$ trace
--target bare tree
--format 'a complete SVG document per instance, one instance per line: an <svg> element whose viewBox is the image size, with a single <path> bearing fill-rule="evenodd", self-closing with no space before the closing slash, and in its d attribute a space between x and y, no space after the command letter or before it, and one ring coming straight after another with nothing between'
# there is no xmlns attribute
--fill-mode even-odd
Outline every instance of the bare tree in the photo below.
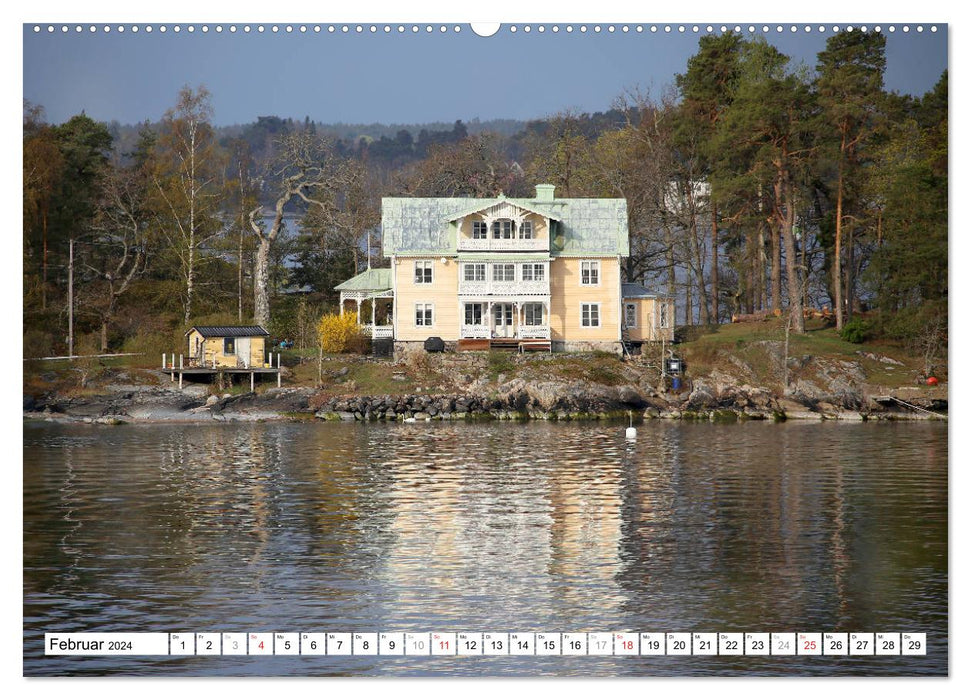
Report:
<svg viewBox="0 0 971 700"><path fill-rule="evenodd" d="M102 192L92 229L90 250L83 256L81 264L90 274L90 282L86 285L81 301L98 315L100 323L100 346L102 353L108 350L108 327L115 314L119 300L129 289L133 281L145 271L147 256L145 247L144 208L144 192L141 181L130 171L111 168L107 171L103 181Z"/></svg>
<svg viewBox="0 0 971 700"><path fill-rule="evenodd" d="M269 269L271 249L283 230L285 209L294 199L299 200L326 219L333 219L339 208L335 195L343 190L351 173L347 163L335 155L327 142L308 132L286 134L277 143L277 156L270 164L265 178L274 194L274 206L269 228L264 220L262 207L256 207L249 212L249 224L258 241L254 271L254 317L257 324L266 325L270 320Z"/></svg>

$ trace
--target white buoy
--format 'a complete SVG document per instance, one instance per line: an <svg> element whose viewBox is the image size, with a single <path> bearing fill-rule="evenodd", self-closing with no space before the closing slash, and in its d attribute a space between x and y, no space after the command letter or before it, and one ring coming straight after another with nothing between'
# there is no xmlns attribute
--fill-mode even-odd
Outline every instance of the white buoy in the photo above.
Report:
<svg viewBox="0 0 971 700"><path fill-rule="evenodd" d="M632 415L629 411L630 426L625 430L625 436L627 440L636 440L637 434L637 429L632 426Z"/></svg>

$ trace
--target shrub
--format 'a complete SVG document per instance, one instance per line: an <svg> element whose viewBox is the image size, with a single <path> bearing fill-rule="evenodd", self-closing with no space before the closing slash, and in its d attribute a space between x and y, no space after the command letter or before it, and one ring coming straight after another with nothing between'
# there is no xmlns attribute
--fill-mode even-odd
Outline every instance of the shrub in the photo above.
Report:
<svg viewBox="0 0 971 700"><path fill-rule="evenodd" d="M346 312L339 314L325 314L318 323L317 328L320 346L323 351L329 353L362 352L365 346L365 338L361 328L356 321L356 314Z"/></svg>
<svg viewBox="0 0 971 700"><path fill-rule="evenodd" d="M872 328L872 324L862 319L855 319L844 325L839 334L842 339L847 342L858 344L865 342L870 336Z"/></svg>

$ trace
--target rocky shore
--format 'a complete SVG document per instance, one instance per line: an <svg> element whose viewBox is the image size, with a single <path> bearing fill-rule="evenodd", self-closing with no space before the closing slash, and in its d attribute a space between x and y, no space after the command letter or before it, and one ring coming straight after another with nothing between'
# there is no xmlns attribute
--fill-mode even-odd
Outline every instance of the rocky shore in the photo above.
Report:
<svg viewBox="0 0 971 700"><path fill-rule="evenodd" d="M518 420L591 420L616 418L701 420L727 422L750 420L910 420L946 418L947 398L930 398L917 387L900 387L890 394L869 392L836 382L837 392L797 381L784 396L763 387L740 384L716 372L689 382L686 390L676 394L638 385L607 386L587 381L528 381L520 378L485 386L474 385L460 393L428 393L373 396L328 394L309 387L269 389L255 393L208 395L208 386L190 385L183 390L165 386L111 385L82 396L24 396L24 419L36 420L114 424L126 423L297 420L347 421Z"/></svg>

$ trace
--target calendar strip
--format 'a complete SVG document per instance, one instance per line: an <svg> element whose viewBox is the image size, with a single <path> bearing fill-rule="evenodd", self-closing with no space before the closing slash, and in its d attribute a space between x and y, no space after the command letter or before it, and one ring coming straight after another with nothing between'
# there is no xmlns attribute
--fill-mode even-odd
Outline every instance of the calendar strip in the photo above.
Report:
<svg viewBox="0 0 971 700"><path fill-rule="evenodd" d="M891 656L926 655L926 633L878 632L812 632L800 633L778 632L619 632L609 633L587 632L438 632L416 633L384 632L305 632L293 633L251 632L247 633L180 632L168 633L45 633L45 656L433 656L437 657L500 656Z"/></svg>

